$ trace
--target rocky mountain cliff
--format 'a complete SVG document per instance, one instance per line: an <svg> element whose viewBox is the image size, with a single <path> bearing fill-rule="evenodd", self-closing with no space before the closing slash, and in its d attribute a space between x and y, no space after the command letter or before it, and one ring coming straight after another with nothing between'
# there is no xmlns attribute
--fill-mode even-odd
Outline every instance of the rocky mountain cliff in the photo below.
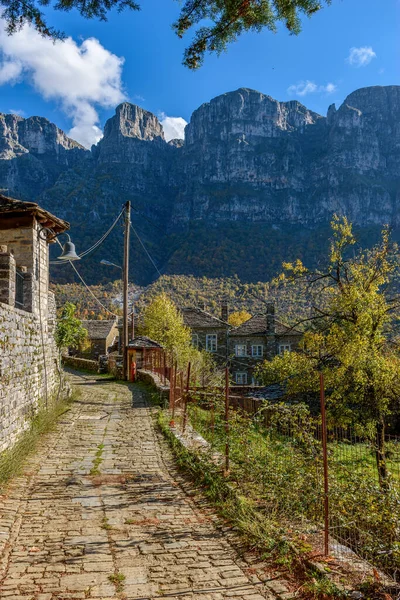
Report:
<svg viewBox="0 0 400 600"><path fill-rule="evenodd" d="M201 106L193 114L185 132L185 141L166 142L160 122L153 114L129 103L122 103L105 126L103 139L89 151L70 139L52 123L40 117L23 118L13 115L0 115L0 187L17 197L36 201L71 222L75 243L83 250L99 237L127 199L132 200L134 223L162 271L214 275L238 274L246 280L265 279L278 270L281 261L299 256L314 260L324 245L329 221L334 212L345 213L359 228L361 237L372 240L382 224L389 223L400 232L400 86L362 88L350 94L338 109L332 104L326 117L317 114L296 101L280 102L256 91L243 88L220 96ZM138 282L143 283L152 278L154 270L135 239L132 272ZM80 266L90 281L117 275L100 268L96 256ZM120 244L116 237L114 244L107 248L107 256L120 261ZM60 280L69 278L59 268L55 274Z"/></svg>

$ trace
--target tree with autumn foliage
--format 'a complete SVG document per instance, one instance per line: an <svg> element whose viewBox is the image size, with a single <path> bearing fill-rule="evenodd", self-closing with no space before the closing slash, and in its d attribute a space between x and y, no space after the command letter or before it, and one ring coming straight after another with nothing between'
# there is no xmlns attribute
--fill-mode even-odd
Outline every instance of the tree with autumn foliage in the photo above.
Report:
<svg viewBox="0 0 400 600"><path fill-rule="evenodd" d="M211 358L208 353L204 351L200 351L192 345L192 334L190 328L184 325L183 317L174 303L166 293L160 293L146 306L143 312L141 331L147 336L161 344L166 351L171 364L177 364L178 369L186 369L189 362L191 363L191 371L194 381L200 373L211 375L215 367Z"/></svg>
<svg viewBox="0 0 400 600"><path fill-rule="evenodd" d="M399 275L399 266L398 246L391 242L388 228L383 228L381 242L370 250L354 252L356 241L351 225L345 217L334 216L331 224L333 236L326 267L310 271L300 260L284 264L285 273L279 278L284 284L303 279L313 291L312 314L304 321L307 327L299 352L288 352L262 364L257 375L265 384L282 382L289 393L319 391L319 373L323 372L327 391L327 406L331 418L338 424L355 424L376 440L376 459L381 482L387 477L384 450L385 428L392 414L399 412L400 404L400 362L397 329L399 318L400 297L394 292L393 283Z"/></svg>
<svg viewBox="0 0 400 600"><path fill-rule="evenodd" d="M228 318L228 323L233 326L236 327L249 320L252 316L248 311L244 310L241 310L237 311L231 312Z"/></svg>

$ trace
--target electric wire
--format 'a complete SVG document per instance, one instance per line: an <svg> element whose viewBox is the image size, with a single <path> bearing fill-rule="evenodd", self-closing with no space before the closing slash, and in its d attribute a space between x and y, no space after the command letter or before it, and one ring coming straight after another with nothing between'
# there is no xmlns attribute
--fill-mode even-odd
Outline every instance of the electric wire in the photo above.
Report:
<svg viewBox="0 0 400 600"><path fill-rule="evenodd" d="M162 274L158 268L150 254L142 241L139 235L136 231L131 222L130 225L133 231L140 243L142 247L152 264L161 278Z"/></svg>
<svg viewBox="0 0 400 600"><path fill-rule="evenodd" d="M83 278L77 270L75 266L72 262L73 261L65 261L70 264L73 269L78 277L90 294L99 305L110 314L117 318L120 316L115 313L114 313L105 306L94 294L90 288L86 283ZM59 244L62 249L62 245L58 239L57 237L56 239L57 243Z"/></svg>
<svg viewBox="0 0 400 600"><path fill-rule="evenodd" d="M124 213L124 210L122 210L117 217L113 223L110 227L96 243L88 249L78 255L81 258L85 257L92 252L98 248L105 240L110 234ZM64 264L58 260L54 261L50 261L50 264L55 265Z"/></svg>

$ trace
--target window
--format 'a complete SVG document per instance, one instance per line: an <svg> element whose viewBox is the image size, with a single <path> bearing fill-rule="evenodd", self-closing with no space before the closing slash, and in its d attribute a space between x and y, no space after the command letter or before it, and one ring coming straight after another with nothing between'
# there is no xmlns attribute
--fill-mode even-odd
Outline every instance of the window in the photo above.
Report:
<svg viewBox="0 0 400 600"><path fill-rule="evenodd" d="M235 355L239 357L243 357L247 355L247 348L245 344L239 344L235 345Z"/></svg>
<svg viewBox="0 0 400 600"><path fill-rule="evenodd" d="M206 336L206 350L213 353L217 351L217 335L215 334L209 334L207 335Z"/></svg>
<svg viewBox="0 0 400 600"><path fill-rule="evenodd" d="M16 273L16 285L15 304L17 308L21 308L21 310L24 306L24 276L22 272L20 272L17 268Z"/></svg>
<svg viewBox="0 0 400 600"><path fill-rule="evenodd" d="M235 375L235 382L239 385L246 385L247 383L247 373L245 372L236 372Z"/></svg>
<svg viewBox="0 0 400 600"><path fill-rule="evenodd" d="M291 350L291 345L289 344L280 344L279 347L279 354L282 355L286 352L290 352Z"/></svg>
<svg viewBox="0 0 400 600"><path fill-rule="evenodd" d="M262 357L263 355L263 345L252 345L252 356L255 357Z"/></svg>
<svg viewBox="0 0 400 600"><path fill-rule="evenodd" d="M198 334L192 334L191 341L192 345L196 348L198 348L199 343L198 338Z"/></svg>

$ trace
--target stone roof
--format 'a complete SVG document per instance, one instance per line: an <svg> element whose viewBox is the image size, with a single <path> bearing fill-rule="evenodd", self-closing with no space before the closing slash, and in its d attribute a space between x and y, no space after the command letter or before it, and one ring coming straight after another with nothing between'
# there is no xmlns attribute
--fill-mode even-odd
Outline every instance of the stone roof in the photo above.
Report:
<svg viewBox="0 0 400 600"><path fill-rule="evenodd" d="M157 348L161 349L163 348L160 344L153 340L145 336L138 336L129 342L128 347L131 348Z"/></svg>
<svg viewBox="0 0 400 600"><path fill-rule="evenodd" d="M265 335L273 332L267 332L267 314L256 314L250 319L231 331L231 335ZM301 332L295 329L290 327L275 319L275 334L280 336L285 335L301 335Z"/></svg>
<svg viewBox="0 0 400 600"><path fill-rule="evenodd" d="M81 320L83 326L88 332L88 338L93 340L94 339L106 339L110 333L112 329L116 324L116 319L112 320Z"/></svg>
<svg viewBox="0 0 400 600"><path fill-rule="evenodd" d="M228 323L201 309L197 308L186 307L179 309L183 317L185 325L191 328L224 327L229 326Z"/></svg>
<svg viewBox="0 0 400 600"><path fill-rule="evenodd" d="M43 209L37 204L33 202L27 202L11 198L0 194L0 230L1 228L1 220L4 218L23 216L29 214L35 217L37 221L41 223L45 227L51 228L56 233L61 233L70 228L69 223L53 215L49 212Z"/></svg>

